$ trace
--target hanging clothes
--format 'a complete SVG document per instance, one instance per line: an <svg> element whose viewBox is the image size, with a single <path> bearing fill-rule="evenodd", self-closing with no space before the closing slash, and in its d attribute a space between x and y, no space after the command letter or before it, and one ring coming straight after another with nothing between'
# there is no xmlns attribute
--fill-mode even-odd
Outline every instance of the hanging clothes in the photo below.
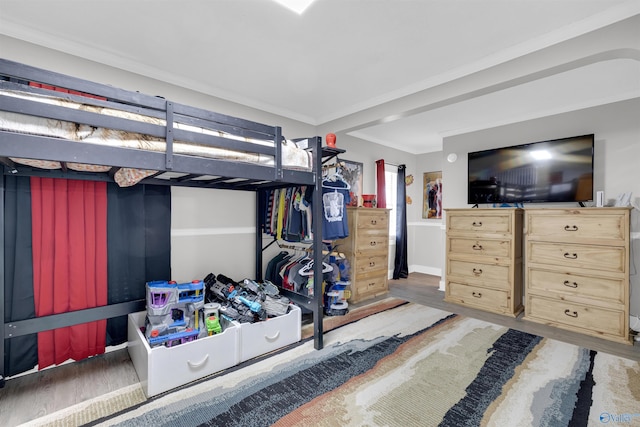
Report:
<svg viewBox="0 0 640 427"><path fill-rule="evenodd" d="M312 242L312 213L311 204L313 187L301 186L294 186L286 188L269 190L261 198L266 201L264 208L261 204L260 208L266 210L260 217L262 223L261 226L265 234L272 235L275 239L293 242Z"/></svg>
<svg viewBox="0 0 640 427"><path fill-rule="evenodd" d="M349 235L346 207L350 202L350 185L341 179L332 180L330 176L322 182L323 221L322 234L323 240L333 240L345 238Z"/></svg>
<svg viewBox="0 0 640 427"><path fill-rule="evenodd" d="M308 277L300 274L300 270L312 260L307 253L296 256L285 251L281 251L272 258L268 263L265 278L277 286L289 290L305 295L307 295L307 287Z"/></svg>

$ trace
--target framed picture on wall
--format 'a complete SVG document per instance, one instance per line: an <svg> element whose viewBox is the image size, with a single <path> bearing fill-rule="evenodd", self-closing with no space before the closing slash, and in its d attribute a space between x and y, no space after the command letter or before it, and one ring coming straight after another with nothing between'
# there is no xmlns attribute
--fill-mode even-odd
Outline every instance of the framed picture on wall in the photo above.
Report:
<svg viewBox="0 0 640 427"><path fill-rule="evenodd" d="M339 164L331 164L323 166L323 176L331 176L331 175L339 172L342 177L350 186L350 201L349 206L362 206L363 204L362 194L363 184L363 163L340 159Z"/></svg>
<svg viewBox="0 0 640 427"><path fill-rule="evenodd" d="M342 166L341 173L345 181L349 183L350 187L350 195L351 201L350 206L362 206L363 178L363 163L346 160L341 160Z"/></svg>
<svg viewBox="0 0 640 427"><path fill-rule="evenodd" d="M437 171L435 172L425 172L423 178L423 204L422 217L425 219L442 219L442 171Z"/></svg>

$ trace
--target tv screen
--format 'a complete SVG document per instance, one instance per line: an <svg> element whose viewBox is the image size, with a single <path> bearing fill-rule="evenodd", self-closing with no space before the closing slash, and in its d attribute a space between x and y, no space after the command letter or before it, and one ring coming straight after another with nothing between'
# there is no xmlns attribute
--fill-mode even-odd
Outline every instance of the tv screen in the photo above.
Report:
<svg viewBox="0 0 640 427"><path fill-rule="evenodd" d="M543 202L584 202L593 200L593 158L594 134L585 135L468 153L468 204Z"/></svg>

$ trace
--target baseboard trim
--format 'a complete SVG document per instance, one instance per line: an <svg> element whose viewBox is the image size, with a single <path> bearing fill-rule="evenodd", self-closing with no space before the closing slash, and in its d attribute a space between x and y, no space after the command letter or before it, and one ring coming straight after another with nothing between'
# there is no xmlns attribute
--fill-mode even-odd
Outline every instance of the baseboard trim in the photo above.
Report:
<svg viewBox="0 0 640 427"><path fill-rule="evenodd" d="M441 276L442 272L441 268L432 267L428 266L416 265L410 265L409 268L409 273L415 272L419 273L432 275L437 276Z"/></svg>

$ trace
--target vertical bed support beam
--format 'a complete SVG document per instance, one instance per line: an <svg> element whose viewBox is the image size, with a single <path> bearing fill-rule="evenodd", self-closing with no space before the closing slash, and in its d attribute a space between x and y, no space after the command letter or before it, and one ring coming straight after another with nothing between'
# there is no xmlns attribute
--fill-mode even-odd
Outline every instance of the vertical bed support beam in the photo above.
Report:
<svg viewBox="0 0 640 427"><path fill-rule="evenodd" d="M314 164L315 180L312 206L313 229L314 273L313 317L314 329L314 348L318 350L323 349L323 303L322 282L323 284L322 261L323 257L322 250L322 220L323 216L322 201L322 138L317 136L313 140L313 160Z"/></svg>
<svg viewBox="0 0 640 427"><path fill-rule="evenodd" d="M174 123L173 116L174 112L173 103L170 101L166 101L166 143L165 147L166 151L166 155L165 166L167 170L172 170L173 166L173 129Z"/></svg>
<svg viewBox="0 0 640 427"><path fill-rule="evenodd" d="M275 181L282 181L284 175L282 165L282 146L283 140L281 127L275 127L275 131L274 144L276 152L275 153Z"/></svg>
<svg viewBox="0 0 640 427"><path fill-rule="evenodd" d="M261 190L257 189L255 192L255 257L255 277L258 282L262 282L263 257L262 240L262 230L260 224L260 218L262 213L260 211L260 205L259 201L260 197L259 193Z"/></svg>
<svg viewBox="0 0 640 427"><path fill-rule="evenodd" d="M2 243L0 246L0 322L2 334L0 338L0 388L3 388L5 384L5 305L5 273L4 232L5 216L4 218L5 184L5 178L4 174L0 178L0 242Z"/></svg>

